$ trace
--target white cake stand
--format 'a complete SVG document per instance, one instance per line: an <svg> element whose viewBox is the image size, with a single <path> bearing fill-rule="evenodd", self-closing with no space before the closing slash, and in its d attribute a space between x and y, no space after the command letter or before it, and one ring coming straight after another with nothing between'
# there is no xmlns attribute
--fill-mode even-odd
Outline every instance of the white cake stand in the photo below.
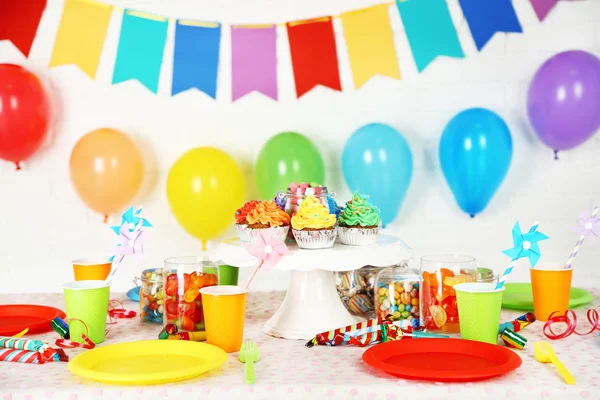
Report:
<svg viewBox="0 0 600 400"><path fill-rule="evenodd" d="M309 340L319 333L355 323L359 320L352 316L346 309L340 299L336 289L333 271L352 271L367 265L379 267L385 267L406 262L412 257L412 250L396 236L380 234L377 243L372 246L348 246L337 243L330 249L311 250L299 249L295 243L288 243L290 254L282 258L275 268L281 270L291 270L291 277L286 296L279 309L265 325L264 330L268 335L289 339L298 339ZM226 264L238 267L252 267L256 265L257 260L248 254L237 238L221 242L216 251L216 257Z"/></svg>

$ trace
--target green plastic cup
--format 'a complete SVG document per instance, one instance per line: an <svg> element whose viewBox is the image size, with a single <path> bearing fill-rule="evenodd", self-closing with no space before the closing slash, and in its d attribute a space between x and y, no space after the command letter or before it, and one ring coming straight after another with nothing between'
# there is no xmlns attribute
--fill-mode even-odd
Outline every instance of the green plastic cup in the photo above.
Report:
<svg viewBox="0 0 600 400"><path fill-rule="evenodd" d="M219 265L219 285L226 285L237 286L239 273L239 268L228 265Z"/></svg>
<svg viewBox="0 0 600 400"><path fill-rule="evenodd" d="M496 283L462 283L454 286L456 293L460 326L461 339L464 339L496 344L498 343L498 327L500 323L500 314L504 287L496 289Z"/></svg>
<svg viewBox="0 0 600 400"><path fill-rule="evenodd" d="M102 343L105 337L106 321L107 316L110 287L106 281L96 280L88 280L71 282L63 285L67 318L71 320L68 322L69 326L70 340L80 343L83 343L82 333L88 337L96 344Z"/></svg>

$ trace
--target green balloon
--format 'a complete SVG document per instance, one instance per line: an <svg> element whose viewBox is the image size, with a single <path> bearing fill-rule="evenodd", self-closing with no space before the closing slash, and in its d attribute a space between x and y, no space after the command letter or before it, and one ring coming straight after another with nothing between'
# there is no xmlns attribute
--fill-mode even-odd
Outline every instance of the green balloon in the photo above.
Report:
<svg viewBox="0 0 600 400"><path fill-rule="evenodd" d="M291 182L313 182L324 183L324 171L323 160L315 145L303 135L293 132L284 132L273 137L264 145L259 154L256 165L256 178L260 196L265 199L273 198L279 190L285 191Z"/></svg>

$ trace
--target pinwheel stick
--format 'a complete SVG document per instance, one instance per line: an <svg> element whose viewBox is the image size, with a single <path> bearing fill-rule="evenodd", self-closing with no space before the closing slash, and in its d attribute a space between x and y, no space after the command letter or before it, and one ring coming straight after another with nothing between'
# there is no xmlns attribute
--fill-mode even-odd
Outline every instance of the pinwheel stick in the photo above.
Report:
<svg viewBox="0 0 600 400"><path fill-rule="evenodd" d="M586 234L581 234L572 252L569 257L568 261L564 267L564 269L568 269L572 268L572 264L580 248L584 241ZM596 206L593 211L591 215L591 218L595 218L598 214L600 210L600 207Z"/></svg>
<svg viewBox="0 0 600 400"><path fill-rule="evenodd" d="M259 260L259 261L255 267L254 267L249 276L244 286L244 290L248 290L251 283L253 279L264 262L263 260Z"/></svg>

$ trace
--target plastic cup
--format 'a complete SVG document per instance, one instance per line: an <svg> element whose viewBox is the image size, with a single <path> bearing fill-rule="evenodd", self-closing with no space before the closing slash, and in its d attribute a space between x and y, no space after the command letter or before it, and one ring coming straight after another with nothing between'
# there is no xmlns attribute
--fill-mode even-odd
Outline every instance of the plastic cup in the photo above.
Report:
<svg viewBox="0 0 600 400"><path fill-rule="evenodd" d="M66 312L69 322L70 340L81 343L83 342L82 334L86 334L96 345L104 341L110 288L109 284L103 280L85 280L72 282L63 285L66 308Z"/></svg>
<svg viewBox="0 0 600 400"><path fill-rule="evenodd" d="M502 294L505 288L495 289L496 283L475 283L464 283L455 285L454 288L456 292L460 327L461 338L494 344L498 344L498 329L500 322L500 315L502 300Z"/></svg>
<svg viewBox="0 0 600 400"><path fill-rule="evenodd" d="M203 309L205 319L206 339L207 343L217 346L229 353L239 351L241 347L243 336L247 291L242 286L215 286L205 287L201 289Z"/></svg>
<svg viewBox="0 0 600 400"><path fill-rule="evenodd" d="M557 311L561 314L568 310L569 306L572 275L573 269L530 268L530 274L532 286L534 312L538 321L546 322L553 312Z"/></svg>
<svg viewBox="0 0 600 400"><path fill-rule="evenodd" d="M112 263L108 261L104 260L103 261L90 259L78 259L72 261L74 273L75 281L90 280L105 280L108 276L112 267Z"/></svg>
<svg viewBox="0 0 600 400"><path fill-rule="evenodd" d="M239 268L227 265L219 265L219 285L224 286L234 285L234 286L238 284Z"/></svg>

